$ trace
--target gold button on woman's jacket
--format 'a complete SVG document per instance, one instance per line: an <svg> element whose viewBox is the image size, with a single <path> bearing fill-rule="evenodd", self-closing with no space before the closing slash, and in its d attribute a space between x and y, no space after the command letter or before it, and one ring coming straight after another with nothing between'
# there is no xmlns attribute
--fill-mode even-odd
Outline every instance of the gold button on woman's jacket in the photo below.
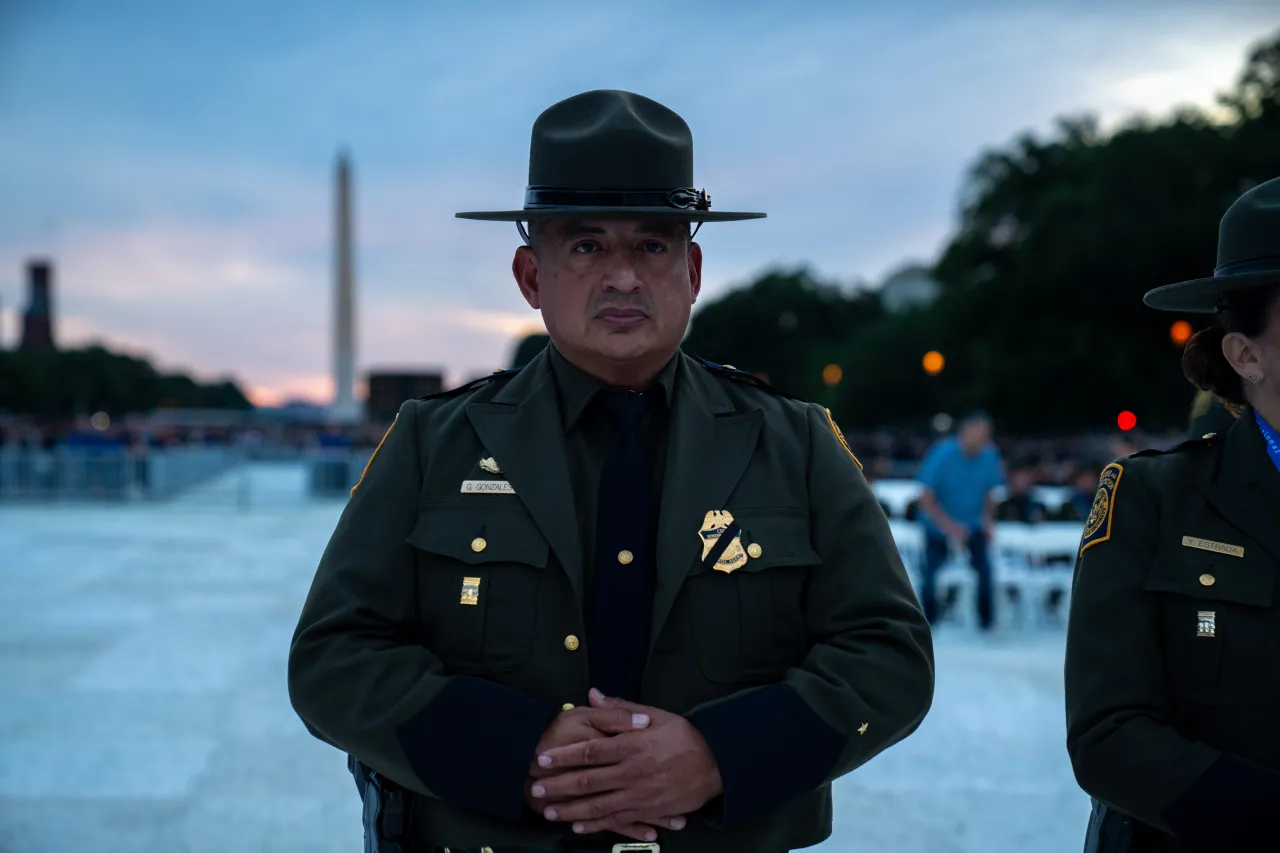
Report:
<svg viewBox="0 0 1280 853"><path fill-rule="evenodd" d="M1215 577L1211 574L1205 573L1200 576L1199 580L1202 585L1208 587L1213 585L1216 581Z"/></svg>
<svg viewBox="0 0 1280 853"><path fill-rule="evenodd" d="M618 553L617 559L620 564L627 565L633 561L633 553L624 549Z"/></svg>
<svg viewBox="0 0 1280 853"><path fill-rule="evenodd" d="M578 649L580 645L580 642L578 637L572 634L565 637L564 644L565 648L570 651L574 651Z"/></svg>
<svg viewBox="0 0 1280 853"><path fill-rule="evenodd" d="M471 547L473 551L478 553L483 551L487 546L487 541L483 538L477 537L471 541Z"/></svg>
<svg viewBox="0 0 1280 853"><path fill-rule="evenodd" d="M564 703L561 710L566 711L574 709L575 705L572 703Z"/></svg>
<svg viewBox="0 0 1280 853"><path fill-rule="evenodd" d="M748 556L751 558L759 558L762 554L762 547L757 543L751 543L747 549Z"/></svg>

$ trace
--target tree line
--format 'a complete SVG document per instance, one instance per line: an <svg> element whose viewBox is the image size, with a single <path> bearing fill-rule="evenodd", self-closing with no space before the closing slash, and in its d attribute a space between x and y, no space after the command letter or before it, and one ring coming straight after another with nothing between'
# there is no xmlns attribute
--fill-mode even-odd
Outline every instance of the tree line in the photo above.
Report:
<svg viewBox="0 0 1280 853"><path fill-rule="evenodd" d="M111 352L99 345L81 349L57 350L0 350L0 410L32 415L43 419L64 420L104 411L113 416L149 412L159 408L199 408L248 409L253 407L238 386L230 381L203 384L182 373L160 373L145 359Z"/></svg>

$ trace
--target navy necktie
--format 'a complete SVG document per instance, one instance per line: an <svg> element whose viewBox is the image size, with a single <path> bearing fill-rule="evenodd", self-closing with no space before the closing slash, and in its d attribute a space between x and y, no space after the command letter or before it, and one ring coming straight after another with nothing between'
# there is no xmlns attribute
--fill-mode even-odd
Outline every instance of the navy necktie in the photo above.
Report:
<svg viewBox="0 0 1280 853"><path fill-rule="evenodd" d="M637 435L638 425L654 395L603 393L597 397L603 409L616 424L620 435L602 470L597 515L590 667L591 684L606 695L634 701L638 700L648 651L654 582L656 532L650 466L641 449Z"/></svg>

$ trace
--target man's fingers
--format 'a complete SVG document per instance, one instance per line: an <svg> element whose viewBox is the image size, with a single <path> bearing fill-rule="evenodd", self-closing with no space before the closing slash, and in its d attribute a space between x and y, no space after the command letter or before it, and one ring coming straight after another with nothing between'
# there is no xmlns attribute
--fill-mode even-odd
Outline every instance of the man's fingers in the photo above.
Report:
<svg viewBox="0 0 1280 853"><path fill-rule="evenodd" d="M617 790L623 786L627 780L624 774L615 766L565 772L535 781L531 787L530 791L533 798L554 801L585 797Z"/></svg>
<svg viewBox="0 0 1280 853"><path fill-rule="evenodd" d="M574 823L572 829L577 834L592 834L605 831L613 831L639 841L654 841L657 837L656 829L659 828L677 831L682 830L687 824L686 818L682 816L671 817L645 822L626 822L635 820L634 812L623 815L616 815L603 820L593 821L579 821Z"/></svg>
<svg viewBox="0 0 1280 853"><path fill-rule="evenodd" d="M619 709L636 713L645 713L645 707L619 698L605 696L601 691L595 688L591 688L588 695L590 707L601 709Z"/></svg>
<svg viewBox="0 0 1280 853"><path fill-rule="evenodd" d="M657 840L657 832L654 827L640 823L625 824L618 826L613 825L611 821L600 821L589 824L578 823L574 825L574 833L583 834L607 831L611 831L640 842L653 842Z"/></svg>
<svg viewBox="0 0 1280 853"><path fill-rule="evenodd" d="M611 818L616 822L632 823L622 813L634 807L631 797L625 792L612 792L610 793L573 800L548 806L543 812L544 817L551 821L575 823L608 822Z"/></svg>
<svg viewBox="0 0 1280 853"><path fill-rule="evenodd" d="M644 713L621 708L593 708L590 715L584 717L584 721L599 731L606 734L619 734L648 727L651 721L649 715Z"/></svg>
<svg viewBox="0 0 1280 853"><path fill-rule="evenodd" d="M634 739L620 735L612 738L600 738L547 750L537 756L536 765L545 770L561 770L570 768L593 767L616 764L640 751L643 746Z"/></svg>

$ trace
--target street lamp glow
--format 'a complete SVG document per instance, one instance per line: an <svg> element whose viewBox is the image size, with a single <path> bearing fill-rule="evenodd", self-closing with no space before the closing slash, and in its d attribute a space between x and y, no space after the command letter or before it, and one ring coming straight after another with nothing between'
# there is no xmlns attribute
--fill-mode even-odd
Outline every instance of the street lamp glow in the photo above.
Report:
<svg viewBox="0 0 1280 853"><path fill-rule="evenodd" d="M945 368L945 359L941 353L936 351L930 351L923 356L922 365L925 372L930 375L937 375Z"/></svg>
<svg viewBox="0 0 1280 853"><path fill-rule="evenodd" d="M842 368L836 364L828 364L823 368L822 375L824 383L828 386L835 386L842 380L843 374Z"/></svg>
<svg viewBox="0 0 1280 853"><path fill-rule="evenodd" d="M1193 331L1191 324L1185 320L1180 320L1173 323L1170 328L1170 337L1174 344L1181 346L1185 345L1192 337Z"/></svg>

